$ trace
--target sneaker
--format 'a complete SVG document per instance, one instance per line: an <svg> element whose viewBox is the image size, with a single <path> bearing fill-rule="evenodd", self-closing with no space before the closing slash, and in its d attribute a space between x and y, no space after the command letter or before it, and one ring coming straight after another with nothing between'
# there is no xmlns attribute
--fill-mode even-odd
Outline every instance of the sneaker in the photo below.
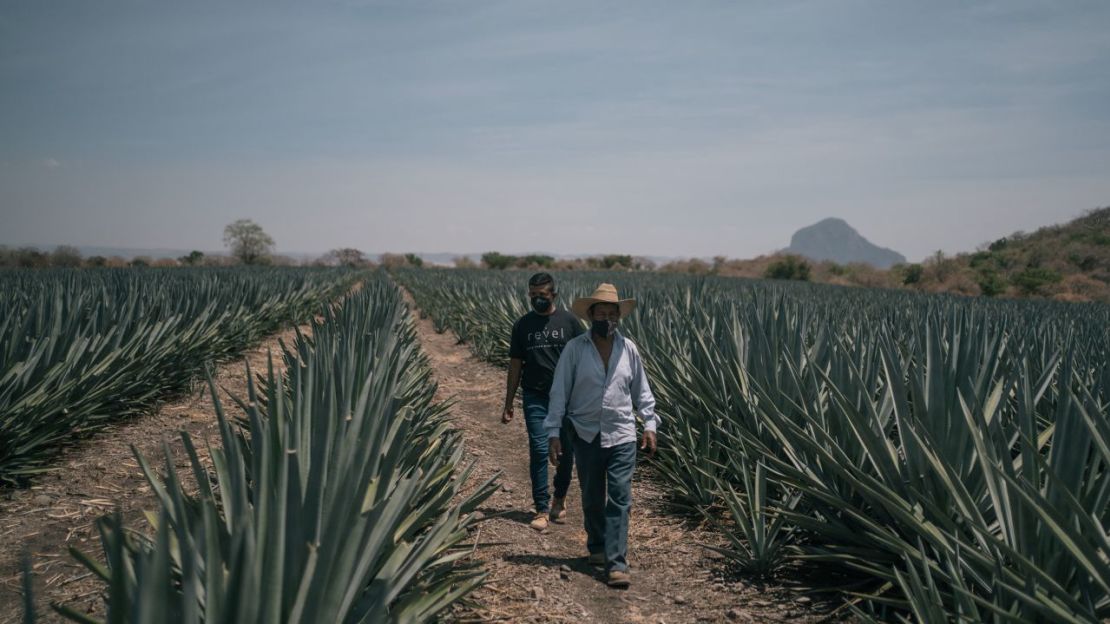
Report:
<svg viewBox="0 0 1110 624"><path fill-rule="evenodd" d="M567 512L566 511L565 498L554 498L553 504L549 514L550 521L560 524L565 524Z"/></svg>
<svg viewBox="0 0 1110 624"><path fill-rule="evenodd" d="M547 512L541 512L536 514L530 523L530 526L537 531L542 531L547 529L548 525L548 516Z"/></svg>
<svg viewBox="0 0 1110 624"><path fill-rule="evenodd" d="M604 566L606 562L606 558L604 553L592 553L588 555L588 564L592 566Z"/></svg>
<svg viewBox="0 0 1110 624"><path fill-rule="evenodd" d="M630 574L626 571L612 570L608 573L607 586L615 588L627 588L630 584Z"/></svg>

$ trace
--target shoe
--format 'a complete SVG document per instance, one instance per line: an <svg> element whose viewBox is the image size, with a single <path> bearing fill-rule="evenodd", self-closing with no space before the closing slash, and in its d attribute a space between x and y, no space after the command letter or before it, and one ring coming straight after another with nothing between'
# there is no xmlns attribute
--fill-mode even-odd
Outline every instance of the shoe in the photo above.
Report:
<svg viewBox="0 0 1110 624"><path fill-rule="evenodd" d="M554 498L553 504L549 514L549 520L559 524L565 524L567 512L566 511L565 498Z"/></svg>
<svg viewBox="0 0 1110 624"><path fill-rule="evenodd" d="M548 527L548 516L547 512L541 512L536 514L530 523L530 526L537 531L545 531Z"/></svg>
<svg viewBox="0 0 1110 624"><path fill-rule="evenodd" d="M626 571L612 570L608 573L607 586L615 588L627 588L630 584L630 574Z"/></svg>
<svg viewBox="0 0 1110 624"><path fill-rule="evenodd" d="M592 553L588 555L588 564L592 566L603 566L606 562L605 553Z"/></svg>

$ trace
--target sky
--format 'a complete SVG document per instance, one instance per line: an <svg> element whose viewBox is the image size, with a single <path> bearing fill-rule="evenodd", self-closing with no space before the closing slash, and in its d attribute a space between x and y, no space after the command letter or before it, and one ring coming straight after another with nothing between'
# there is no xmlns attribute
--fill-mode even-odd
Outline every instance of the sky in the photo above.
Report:
<svg viewBox="0 0 1110 624"><path fill-rule="evenodd" d="M842 217L873 242L919 260L935 251L962 252L1012 232L1064 221L1110 202L1110 3L1101 0L907 1L890 0L734 1L533 1L203 2L0 0L0 243L220 250L223 226L239 218L253 219L272 235L280 252L316 252L347 246L366 251L620 253L640 255L751 257L788 246L792 232L826 217Z"/></svg>

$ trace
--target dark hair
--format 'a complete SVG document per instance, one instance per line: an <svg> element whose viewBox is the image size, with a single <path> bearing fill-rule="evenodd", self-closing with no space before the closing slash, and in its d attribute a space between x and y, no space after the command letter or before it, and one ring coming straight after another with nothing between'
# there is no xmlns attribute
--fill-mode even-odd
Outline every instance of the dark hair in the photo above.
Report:
<svg viewBox="0 0 1110 624"><path fill-rule="evenodd" d="M553 276L546 272L535 273L529 280L527 285L530 287L541 287L549 284L554 290L555 284Z"/></svg>

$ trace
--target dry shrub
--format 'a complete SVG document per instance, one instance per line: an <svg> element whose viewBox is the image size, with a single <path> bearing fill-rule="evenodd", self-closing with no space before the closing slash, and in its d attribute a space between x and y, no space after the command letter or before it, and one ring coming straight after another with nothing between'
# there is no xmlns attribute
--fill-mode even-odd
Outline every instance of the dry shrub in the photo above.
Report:
<svg viewBox="0 0 1110 624"><path fill-rule="evenodd" d="M973 274L963 270L948 272L944 281L937 281L934 276L930 276L922 282L921 289L927 292L957 294L967 296L978 296L982 294L981 289Z"/></svg>
<svg viewBox="0 0 1110 624"><path fill-rule="evenodd" d="M895 287L899 285L897 279L893 277L890 271L884 271L863 263L852 263L843 268L843 277L848 285L850 285L873 288L882 288Z"/></svg>
<svg viewBox="0 0 1110 624"><path fill-rule="evenodd" d="M945 283L945 290L952 293L969 296L977 296L981 294L981 289L978 283L973 276L965 272L960 272L951 275Z"/></svg>
<svg viewBox="0 0 1110 624"><path fill-rule="evenodd" d="M666 263L658 269L663 272L680 273L684 273L700 275L705 275L710 273L711 268L709 264L697 258L691 259L677 260Z"/></svg>
<svg viewBox="0 0 1110 624"><path fill-rule="evenodd" d="M1110 286L1101 281L1082 274L1074 274L1066 276L1060 283L1053 286L1050 296L1054 299L1066 301L1110 301Z"/></svg>
<svg viewBox="0 0 1110 624"><path fill-rule="evenodd" d="M751 278L762 278L770 266L778 259L778 255L765 256L767 255L745 260L739 259L725 261L721 267L720 274L728 276Z"/></svg>

